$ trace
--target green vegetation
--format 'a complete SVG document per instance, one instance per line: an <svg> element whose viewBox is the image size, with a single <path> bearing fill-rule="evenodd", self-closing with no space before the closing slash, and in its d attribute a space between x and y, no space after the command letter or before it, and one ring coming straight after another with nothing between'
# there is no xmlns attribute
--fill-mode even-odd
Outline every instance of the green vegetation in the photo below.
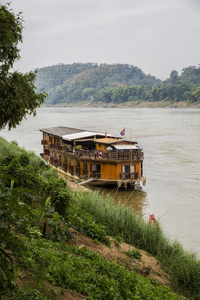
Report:
<svg viewBox="0 0 200 300"><path fill-rule="evenodd" d="M132 85L151 86L160 82L153 76L144 74L141 69L137 68L137 67L125 64L115 64L113 65L88 63L84 64L80 63L75 63L71 65L60 65L42 68L38 70L36 81L37 90L45 90L48 94L46 101L47 104L69 103L73 103L81 101L94 99L94 101L100 101L99 96L100 91L108 87L118 87L122 85Z"/></svg>
<svg viewBox="0 0 200 300"><path fill-rule="evenodd" d="M116 104L129 102L130 103L140 103L141 101L154 102L164 101L172 104L176 102L184 101L190 104L200 101L200 67L191 66L183 69L181 75L178 75L178 72L174 70L170 73L170 77L164 81L157 79L153 76L144 74L140 68L131 65L123 64L112 64L114 65L89 63L85 64L79 63L75 63L71 65L64 65L64 64L38 69L36 84L38 91L42 89L49 93L45 104L75 103L88 100L92 103L109 103L111 102Z"/></svg>
<svg viewBox="0 0 200 300"><path fill-rule="evenodd" d="M145 250L157 258L160 262L165 271L169 274L172 281L176 288L182 290L187 295L193 296L196 300L200 295L200 288L199 284L200 280L200 261L195 259L195 255L184 251L182 246L176 241L172 243L171 241L164 236L162 230L158 230L157 225L152 226L145 222L140 218L128 207L121 204L116 205L113 200L108 198L102 199L97 192L92 192L87 194L79 192L74 194L74 200L79 208L91 214L94 218L96 222L104 225L108 234L109 235L114 237L120 235L124 241L138 248Z"/></svg>
<svg viewBox="0 0 200 300"><path fill-rule="evenodd" d="M113 236L118 246L123 241L147 251L158 258L164 269L169 275L177 291L195 300L200 298L200 263L192 254L185 252L178 242L171 243L156 226L151 226L140 219L131 208L118 204L107 198L101 198L97 192L82 193L78 192L69 192L65 181L58 178L54 170L48 167L43 160L32 153L18 147L15 141L10 143L0 137L0 273L1 299L57 299L53 286L58 286L64 289L69 289L85 295L89 299L183 299L168 288L163 286L149 278L145 278L133 271L128 270L125 266L121 266L114 262L108 261L86 248L71 247L66 244L72 238L71 227L87 235L97 243L102 243L110 247L110 241L107 236ZM127 256L141 259L141 251L136 250L127 252ZM20 287L17 282L27 280L26 285Z"/></svg>
<svg viewBox="0 0 200 300"><path fill-rule="evenodd" d="M23 258L23 266L32 271L36 261L37 264L44 263L48 271L41 279L50 281L53 285L60 286L74 290L81 294L88 295L87 299L171 299L180 299L182 298L172 293L170 289L157 284L158 285L153 285L150 280L144 278L134 272L131 272L113 262L107 261L95 253L84 247L80 249L76 247L69 247L62 243L52 243L51 241L39 240L26 240L29 245L29 252Z"/></svg>
<svg viewBox="0 0 200 300"><path fill-rule="evenodd" d="M124 253L128 255L128 257L133 258L137 258L135 259L141 260L142 255L140 251L134 249L131 251L125 251Z"/></svg>
<svg viewBox="0 0 200 300"><path fill-rule="evenodd" d="M7 124L10 129L17 126L27 114L36 114L36 108L42 104L47 93L41 93L37 94L34 82L37 73L31 72L24 74L17 72L19 71L9 72L12 70L14 62L20 59L18 43L22 41L22 28L23 30L22 22L23 22L21 14L15 15L11 8L10 10L9 4L4 5L0 4L0 129L4 128Z"/></svg>

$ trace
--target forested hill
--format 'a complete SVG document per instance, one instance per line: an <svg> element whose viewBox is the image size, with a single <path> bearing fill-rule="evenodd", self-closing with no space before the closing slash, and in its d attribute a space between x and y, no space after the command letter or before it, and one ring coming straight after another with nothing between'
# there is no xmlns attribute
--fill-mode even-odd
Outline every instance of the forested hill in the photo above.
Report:
<svg viewBox="0 0 200 300"><path fill-rule="evenodd" d="M107 64L85 63L75 63L70 65L66 65L62 64L38 69L36 84L38 90L43 89L49 94L48 98L46 100L47 103L56 104L62 102L73 102L90 99L92 97L100 90L109 87L118 87L122 85L126 86L137 85L145 86L146 85L151 86L160 82L161 81L150 75L145 75L143 71L137 67L125 64L115 64L111 65Z"/></svg>
<svg viewBox="0 0 200 300"><path fill-rule="evenodd" d="M83 63L75 63L67 65L61 64L38 69L36 84L37 90L45 90L48 94L46 100L46 104L74 103L88 100L91 102L104 102L106 103L113 102L118 104L123 102L158 101L164 100L173 102L182 101L187 101L190 103L200 101L200 69L193 66L183 69L181 75L178 75L178 72L174 70L170 73L170 78L164 81L158 79L150 74L146 75L142 70L135 66L126 64L109 64Z"/></svg>

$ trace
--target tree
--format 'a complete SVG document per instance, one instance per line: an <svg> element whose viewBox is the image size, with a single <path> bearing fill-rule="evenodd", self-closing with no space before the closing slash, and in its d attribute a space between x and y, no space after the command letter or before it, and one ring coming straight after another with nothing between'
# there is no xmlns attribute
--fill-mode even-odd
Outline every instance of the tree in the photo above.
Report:
<svg viewBox="0 0 200 300"><path fill-rule="evenodd" d="M172 83L176 83L176 82L178 79L178 72L176 70L172 70L174 71L171 71L170 75L170 79Z"/></svg>
<svg viewBox="0 0 200 300"><path fill-rule="evenodd" d="M0 129L1 129L8 125L9 129L16 127L27 114L36 114L36 108L42 104L46 96L45 92L37 94L35 91L35 87L34 83L36 76L36 72L31 72L24 74L17 71L9 72L13 67L15 61L20 59L18 43L23 41L22 35L23 23L21 13L15 15L12 9L10 9L9 4L4 5L0 5Z"/></svg>

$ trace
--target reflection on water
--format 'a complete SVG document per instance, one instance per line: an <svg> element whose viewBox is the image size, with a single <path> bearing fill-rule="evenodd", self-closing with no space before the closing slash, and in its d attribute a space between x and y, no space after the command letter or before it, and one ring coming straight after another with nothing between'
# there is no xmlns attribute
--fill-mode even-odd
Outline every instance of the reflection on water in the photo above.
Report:
<svg viewBox="0 0 200 300"><path fill-rule="evenodd" d="M110 187L102 188L92 187L93 190L98 190L101 195L106 195L112 198L117 203L122 203L128 206L132 207L135 212L142 217L144 216L144 208L146 207L147 203L147 194L144 190L140 189L127 188L128 189L113 187L115 186L108 186Z"/></svg>

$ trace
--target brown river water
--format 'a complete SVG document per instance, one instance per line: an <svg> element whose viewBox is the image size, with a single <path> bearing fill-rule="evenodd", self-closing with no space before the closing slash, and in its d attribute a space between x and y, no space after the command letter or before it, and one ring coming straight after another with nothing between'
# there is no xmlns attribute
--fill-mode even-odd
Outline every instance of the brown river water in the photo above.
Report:
<svg viewBox="0 0 200 300"><path fill-rule="evenodd" d="M132 190L120 190L116 193L113 187L102 191L114 196L116 201L121 202L133 207L135 211L147 220L149 213L154 213L166 235L172 240L178 240L183 246L185 250L195 252L200 258L200 108L194 108L105 108L79 107L62 107L58 108L48 107L38 109L36 117L28 116L27 120L24 120L20 126L10 131L6 130L2 130L0 135L9 141L14 140L18 142L19 146L23 147L27 150L32 150L38 155L42 152L42 148L41 144L42 134L38 129L56 126L63 126L72 127L101 132L107 131L108 134L119 135L120 131L125 127L126 131L125 139L131 139L138 142L139 145L143 147L144 153L144 174L147 179L147 185L140 190L132 192Z"/></svg>

